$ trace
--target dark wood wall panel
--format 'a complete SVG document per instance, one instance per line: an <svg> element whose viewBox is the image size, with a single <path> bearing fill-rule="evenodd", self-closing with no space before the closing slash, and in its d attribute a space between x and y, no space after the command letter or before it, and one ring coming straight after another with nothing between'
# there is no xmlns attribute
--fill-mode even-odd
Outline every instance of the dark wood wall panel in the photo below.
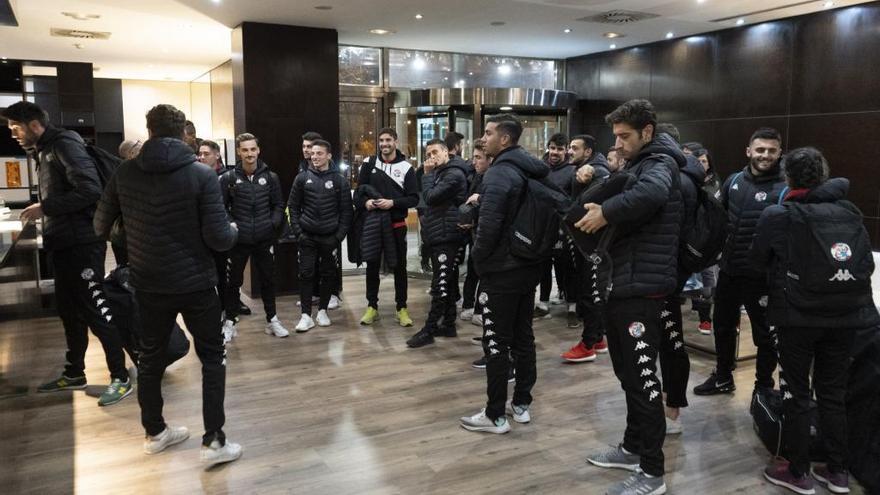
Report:
<svg viewBox="0 0 880 495"><path fill-rule="evenodd" d="M654 103L660 121L672 123L679 128L683 141L699 141L711 151L715 168L724 176L743 167L747 162L745 151L750 134L758 127L771 126L782 132L784 149L810 145L821 149L827 155L834 175L851 178L850 198L863 210L875 247L880 247L880 174L872 169L880 151L880 141L876 137L880 124L880 73L874 61L880 49L880 1L776 21L570 59L566 66L566 89L577 92L581 99L571 133L586 132L596 136L603 151L612 144L612 135L603 117L617 105L632 98L648 98Z"/></svg>

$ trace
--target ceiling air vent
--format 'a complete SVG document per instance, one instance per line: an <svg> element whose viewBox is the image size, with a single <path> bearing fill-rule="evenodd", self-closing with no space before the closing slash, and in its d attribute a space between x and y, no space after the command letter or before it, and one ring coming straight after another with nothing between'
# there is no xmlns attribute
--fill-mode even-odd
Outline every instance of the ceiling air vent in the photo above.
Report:
<svg viewBox="0 0 880 495"><path fill-rule="evenodd" d="M100 32L80 30L76 30L57 28L51 28L49 33L53 36L60 37L67 37L79 39L102 40L106 40L110 38L111 34L110 32Z"/></svg>
<svg viewBox="0 0 880 495"><path fill-rule="evenodd" d="M614 10L602 13L577 19L578 21L620 25L632 23L648 19L659 17L658 15L648 13L623 10Z"/></svg>

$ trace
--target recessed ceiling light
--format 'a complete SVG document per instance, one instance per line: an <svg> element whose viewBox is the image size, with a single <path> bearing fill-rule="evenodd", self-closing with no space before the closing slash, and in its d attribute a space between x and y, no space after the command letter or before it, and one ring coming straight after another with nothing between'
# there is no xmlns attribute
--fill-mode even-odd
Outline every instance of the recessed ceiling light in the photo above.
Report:
<svg viewBox="0 0 880 495"><path fill-rule="evenodd" d="M824 4L824 8L830 8L834 6L834 2L832 1L826 1Z"/></svg>
<svg viewBox="0 0 880 495"><path fill-rule="evenodd" d="M173 80L173 77L169 76L165 76L164 79L168 81Z"/></svg>
<svg viewBox="0 0 880 495"><path fill-rule="evenodd" d="M213 0L211 1L215 4L219 4L223 1L221 0Z"/></svg>
<svg viewBox="0 0 880 495"><path fill-rule="evenodd" d="M611 39L621 37L623 37L623 35L619 33L611 32L605 32L607 33L603 33L603 37L604 37Z"/></svg>
<svg viewBox="0 0 880 495"><path fill-rule="evenodd" d="M572 32L572 29L570 28L566 28L562 31L567 34Z"/></svg>
<svg viewBox="0 0 880 495"><path fill-rule="evenodd" d="M412 65L414 69L421 70L425 68L426 67L426 63L424 59L420 58L415 58L413 61Z"/></svg>
<svg viewBox="0 0 880 495"><path fill-rule="evenodd" d="M444 77L444 80L447 81L450 79L448 77Z"/></svg>
<svg viewBox="0 0 880 495"><path fill-rule="evenodd" d="M99 19L101 16L97 14L88 14L77 12L61 12L62 15L78 20L84 20Z"/></svg>
<svg viewBox="0 0 880 495"><path fill-rule="evenodd" d="M420 20L424 18L425 17L421 14L416 14L415 17L415 19Z"/></svg>
<svg viewBox="0 0 880 495"><path fill-rule="evenodd" d="M701 4L705 2L707 0L696 0L698 1L696 2Z"/></svg>
<svg viewBox="0 0 880 495"><path fill-rule="evenodd" d="M489 23L492 26L503 26L507 23L503 21L493 21Z"/></svg>
<svg viewBox="0 0 880 495"><path fill-rule="evenodd" d="M501 106L499 109L499 110L504 111L512 111L513 109L513 107L509 106Z"/></svg>
<svg viewBox="0 0 880 495"><path fill-rule="evenodd" d="M469 76L473 76L473 72L469 72L468 74Z"/></svg>
<svg viewBox="0 0 880 495"><path fill-rule="evenodd" d="M509 75L512 71L512 69L510 65L505 64L498 66L498 73L502 75Z"/></svg>
<svg viewBox="0 0 880 495"><path fill-rule="evenodd" d="M328 5L320 5L313 7L317 10L325 10L323 11L332 10L333 8L333 7Z"/></svg>
<svg viewBox="0 0 880 495"><path fill-rule="evenodd" d="M674 37L674 33L672 32L667 32L665 36L668 39L670 39Z"/></svg>
<svg viewBox="0 0 880 495"><path fill-rule="evenodd" d="M375 84L376 81L374 80L370 80L371 85L372 84Z"/></svg>
<svg viewBox="0 0 880 495"><path fill-rule="evenodd" d="M612 49L616 49L617 47L617 45L612 43L612 44L609 45L609 48Z"/></svg>
<svg viewBox="0 0 880 495"><path fill-rule="evenodd" d="M463 86L465 85L465 81L463 80L459 80L458 83L459 86Z"/></svg>
<svg viewBox="0 0 880 495"><path fill-rule="evenodd" d="M743 25L745 22L746 21L742 18L741 18L736 21L736 25Z"/></svg>
<svg viewBox="0 0 880 495"><path fill-rule="evenodd" d="M394 33L394 31L380 28L373 28L375 29L370 29L369 32L373 34L382 35L390 34Z"/></svg>

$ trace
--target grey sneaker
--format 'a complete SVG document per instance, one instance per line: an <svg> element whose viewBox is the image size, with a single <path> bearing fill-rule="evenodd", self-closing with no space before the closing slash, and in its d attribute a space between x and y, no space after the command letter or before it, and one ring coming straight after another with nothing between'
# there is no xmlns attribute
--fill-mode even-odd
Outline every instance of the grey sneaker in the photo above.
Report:
<svg viewBox="0 0 880 495"><path fill-rule="evenodd" d="M503 434L510 431L510 425L505 416L500 417L493 421L485 413L485 409L482 409L480 412L472 416L464 417L460 418L460 425L467 430L472 431L486 432L498 434Z"/></svg>
<svg viewBox="0 0 880 495"><path fill-rule="evenodd" d="M640 456L635 454L628 453L623 449L622 444L615 446L609 444L609 447L588 457L587 462L596 466L607 468L614 468L623 469L631 471L635 471L639 468L640 460Z"/></svg>
<svg viewBox="0 0 880 495"><path fill-rule="evenodd" d="M666 486L663 477L649 477L641 471L637 471L624 480L610 486L606 492L606 495L661 495L666 493Z"/></svg>

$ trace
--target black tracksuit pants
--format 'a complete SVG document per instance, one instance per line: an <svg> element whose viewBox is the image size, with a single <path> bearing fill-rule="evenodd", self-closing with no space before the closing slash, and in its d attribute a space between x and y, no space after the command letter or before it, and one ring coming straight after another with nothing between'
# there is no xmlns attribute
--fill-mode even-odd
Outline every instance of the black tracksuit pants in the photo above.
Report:
<svg viewBox="0 0 880 495"><path fill-rule="evenodd" d="M688 402L686 396L690 368L689 357L684 345L682 318L680 302L680 293L675 293L666 298L660 314L660 318L663 332L659 355L662 376L663 390L667 395L666 406L674 408L688 407Z"/></svg>
<svg viewBox="0 0 880 495"><path fill-rule="evenodd" d="M477 294L480 280L475 268L472 256L467 256L467 272L463 286L462 293L463 300L462 309L473 309L475 314L481 314L482 306L478 301Z"/></svg>
<svg viewBox="0 0 880 495"><path fill-rule="evenodd" d="M604 308L601 304L600 292L604 290L599 284L597 266L583 258L578 251L580 258L577 278L579 282L577 310L579 317L583 320L582 341L587 347L591 347L602 340L605 334L604 318L602 314Z"/></svg>
<svg viewBox="0 0 880 495"><path fill-rule="evenodd" d="M623 445L627 451L640 455L640 468L650 476L662 476L664 472L664 457L662 448L665 437L665 417L661 394L661 385L656 373L656 363L663 336L660 314L664 303L663 299L640 298L610 299L604 311L608 345L614 371L626 395L627 413Z"/></svg>
<svg viewBox="0 0 880 495"><path fill-rule="evenodd" d="M138 291L136 295L141 315L150 315L142 320L143 350L139 363L138 392L142 423L148 435L157 435L167 427L162 414L164 404L161 391L161 382L167 364L166 352L177 315L182 314L187 329L193 338L195 350L202 364L202 407L204 427L203 445L209 445L215 438L225 445L225 436L222 430L225 420L224 404L226 368L226 355L220 320L220 310L216 290L210 289L186 294L161 294Z"/></svg>
<svg viewBox="0 0 880 495"><path fill-rule="evenodd" d="M552 285L552 272L555 272L558 292L564 295L566 303L576 303L578 299L578 287L580 283L575 275L578 271L578 250L566 235L561 235L561 248L553 250L551 259L546 262L543 268L543 277L540 283L539 301L549 301Z"/></svg>
<svg viewBox="0 0 880 495"><path fill-rule="evenodd" d="M341 266L337 260L337 264L334 268L334 279L331 285L331 294L339 297L342 285L342 273ZM320 294L320 287L319 285L322 277L318 276L313 278L313 287L312 294ZM320 259L316 258L315 260L314 273L321 274ZM337 253L342 253L341 243L338 243L336 247Z"/></svg>
<svg viewBox="0 0 880 495"><path fill-rule="evenodd" d="M313 290L317 279L319 299L319 310L326 310L328 306L330 297L336 284L337 264L337 245L322 244L311 239L305 239L298 244L299 254L300 303L302 314L311 315ZM317 265L318 271L314 270Z"/></svg>
<svg viewBox="0 0 880 495"><path fill-rule="evenodd" d="M397 255L394 273L395 298L397 310L407 307L407 297L408 287L406 258L407 254L407 245L406 241L407 229L406 225L393 229L396 246ZM378 308L379 286L379 277L381 265L381 261L369 262L368 260L366 275L366 293L368 305L374 308Z"/></svg>
<svg viewBox="0 0 880 495"><path fill-rule="evenodd" d="M441 328L454 330L457 313L456 303L459 291L458 287L459 271L458 258L459 244L444 244L440 245L431 245L430 252L432 266L431 299L430 309L424 327L433 331Z"/></svg>
<svg viewBox="0 0 880 495"><path fill-rule="evenodd" d="M231 268L229 254L228 252L213 252L218 279L217 291L221 309L221 312L225 311L228 286L229 272ZM237 303L235 307L239 307Z"/></svg>
<svg viewBox="0 0 880 495"><path fill-rule="evenodd" d="M84 359L89 342L88 327L97 336L103 347L109 371L112 379L128 380L121 336L113 320L113 316L102 288L106 250L106 244L101 242L74 246L64 249L49 251L49 258L55 279L55 291L59 315L63 324L67 346L64 375L72 378L86 375Z"/></svg>
<svg viewBox="0 0 880 495"><path fill-rule="evenodd" d="M512 357L516 379L512 401L515 405L527 405L532 403L531 391L537 379L536 364L536 353L532 323L535 289L542 275L535 265L504 272L483 275L478 299L483 305L483 350L486 357L487 391L488 399L485 415L494 420L505 414L509 373Z"/></svg>
<svg viewBox="0 0 880 495"><path fill-rule="evenodd" d="M845 404L850 353L856 330L836 328L804 328L782 327L777 329L780 370L780 388L783 394L783 435L792 472L797 475L808 474L810 465L809 451L810 435L810 369L813 365L812 375L819 415L819 427L827 453L828 468L834 472L844 471L847 452L847 420Z"/></svg>
<svg viewBox="0 0 880 495"><path fill-rule="evenodd" d="M716 369L719 376L730 377L734 364L739 323L741 315L740 307L744 304L751 323L753 341L757 349L755 386L772 388L774 384L772 375L777 363L777 354L770 333L766 318L768 291L766 280L747 277L736 277L720 270L716 289L714 313L714 332L717 364Z"/></svg>
<svg viewBox="0 0 880 495"><path fill-rule="evenodd" d="M260 294L262 299L267 321L271 320L276 314L275 291L275 267L272 240L257 244L236 244L229 253L230 265L225 307L227 320L234 320L238 315L240 296L240 289L243 283L244 270L249 258L252 263L252 269L256 269L260 283Z"/></svg>

